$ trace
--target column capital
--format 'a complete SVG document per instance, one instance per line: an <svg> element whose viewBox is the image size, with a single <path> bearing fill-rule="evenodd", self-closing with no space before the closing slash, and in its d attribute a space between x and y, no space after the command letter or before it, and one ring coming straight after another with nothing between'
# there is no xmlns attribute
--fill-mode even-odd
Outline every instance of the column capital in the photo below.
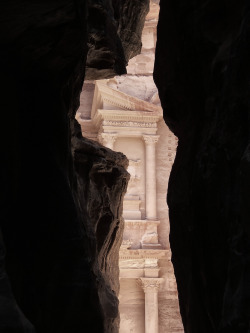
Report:
<svg viewBox="0 0 250 333"><path fill-rule="evenodd" d="M164 279L162 278L141 278L137 279L137 284L141 287L142 287L145 293L148 292L158 292L159 288L160 288L160 284L162 283Z"/></svg>
<svg viewBox="0 0 250 333"><path fill-rule="evenodd" d="M155 144L157 143L160 136L158 135L143 135L143 138L146 144L146 145Z"/></svg>
<svg viewBox="0 0 250 333"><path fill-rule="evenodd" d="M98 141L105 146L108 146L113 145L117 137L117 134L115 133L99 133L98 136Z"/></svg>

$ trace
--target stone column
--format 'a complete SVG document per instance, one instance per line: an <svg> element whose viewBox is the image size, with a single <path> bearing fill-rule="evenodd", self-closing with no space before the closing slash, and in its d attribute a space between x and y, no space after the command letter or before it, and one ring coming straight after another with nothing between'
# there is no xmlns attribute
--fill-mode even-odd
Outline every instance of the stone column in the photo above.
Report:
<svg viewBox="0 0 250 333"><path fill-rule="evenodd" d="M101 133L98 135L98 139L100 143L104 145L104 146L113 150L115 139L116 141L117 135L118 134L110 133Z"/></svg>
<svg viewBox="0 0 250 333"><path fill-rule="evenodd" d="M149 220L156 220L157 218L156 201L156 165L155 146L160 136L156 135L143 135L143 138L145 142L146 146L146 218Z"/></svg>
<svg viewBox="0 0 250 333"><path fill-rule="evenodd" d="M145 293L145 333L158 333L158 291L161 283L163 279L161 278L141 278L137 280L139 285L142 287Z"/></svg>

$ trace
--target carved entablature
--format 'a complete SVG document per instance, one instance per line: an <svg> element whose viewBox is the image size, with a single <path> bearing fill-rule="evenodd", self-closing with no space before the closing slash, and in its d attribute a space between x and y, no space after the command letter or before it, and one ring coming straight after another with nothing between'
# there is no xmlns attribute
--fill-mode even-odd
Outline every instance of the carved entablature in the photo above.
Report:
<svg viewBox="0 0 250 333"><path fill-rule="evenodd" d="M131 268L139 268L154 269L158 269L158 259L156 258L140 258L142 259L134 258L132 258L127 259L120 259L119 261L119 265L120 269Z"/></svg>
<svg viewBox="0 0 250 333"><path fill-rule="evenodd" d="M145 267L148 268L158 268L158 259L156 258L145 258Z"/></svg>
<svg viewBox="0 0 250 333"><path fill-rule="evenodd" d="M141 278L137 279L137 284L141 287L142 287L145 293L150 292L158 292L159 289L162 282L163 282L163 278Z"/></svg>
<svg viewBox="0 0 250 333"><path fill-rule="evenodd" d="M120 121L104 120L103 122L103 126L113 126L118 127L116 126L123 127L138 127L153 128L157 128L157 126L156 122L148 122L124 121Z"/></svg>
<svg viewBox="0 0 250 333"><path fill-rule="evenodd" d="M127 259L123 260L119 260L119 268L122 269L144 269L145 265L145 263L144 259Z"/></svg>
<svg viewBox="0 0 250 333"><path fill-rule="evenodd" d="M126 250L130 248L133 242L133 241L129 239L130 240L123 240L121 246L120 250Z"/></svg>
<svg viewBox="0 0 250 333"><path fill-rule="evenodd" d="M146 230L147 225L147 221L145 220L139 220L127 221L125 218L125 228L128 229Z"/></svg>
<svg viewBox="0 0 250 333"><path fill-rule="evenodd" d="M157 126L153 124L159 121L162 117L162 116L153 112L143 111L139 111L135 110L131 111L121 110L110 110L98 109L97 111L96 109L96 114L93 119L95 121L101 121L106 125L113 125L116 123L114 122L119 122L116 126L120 125L120 121L122 126L124 126L126 121L128 126L133 125L131 126L139 125L140 123L140 127L157 127ZM106 123L110 121L114 123ZM151 125L146 125L149 124Z"/></svg>
<svg viewBox="0 0 250 333"><path fill-rule="evenodd" d="M138 259L142 258L147 259L157 259L155 260L161 259L165 259L169 261L171 260L171 255L170 250L156 249L120 249L120 251L119 255L120 259Z"/></svg>
<svg viewBox="0 0 250 333"><path fill-rule="evenodd" d="M97 132L101 130L101 132L119 132L123 137L125 133L128 136L140 136L144 134L156 134L157 130L157 123L163 116L162 108L159 106L149 102L128 95L118 90L110 88L105 82L99 82L96 82L91 114L91 120Z"/></svg>
<svg viewBox="0 0 250 333"><path fill-rule="evenodd" d="M151 221L145 220L137 220L129 221L125 219L125 228L128 229L142 229L146 230L146 228L150 228L151 229L153 227L157 227L160 223L160 221L158 220L153 221L152 219Z"/></svg>

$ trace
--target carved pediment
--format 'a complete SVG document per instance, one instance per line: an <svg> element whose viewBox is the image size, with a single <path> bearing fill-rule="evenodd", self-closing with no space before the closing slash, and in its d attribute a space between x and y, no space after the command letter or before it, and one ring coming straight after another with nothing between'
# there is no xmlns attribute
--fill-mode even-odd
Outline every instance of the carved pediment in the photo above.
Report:
<svg viewBox="0 0 250 333"><path fill-rule="evenodd" d="M95 82L95 86L90 119L88 120L78 117L79 122L87 132L91 122L91 132L95 133L102 132L116 132L129 135L127 136L135 136L139 134L156 134L157 128L157 123L163 116L162 107L132 96L118 90L112 88L106 84L106 80L99 80Z"/></svg>
<svg viewBox="0 0 250 333"><path fill-rule="evenodd" d="M98 109L116 110L133 111L141 111L153 113L156 115L162 115L162 109L161 107L151 103L126 94L125 93L115 89L113 89L106 84L104 79L99 81L96 81L95 85L95 89L93 102L91 114L93 119L93 117Z"/></svg>

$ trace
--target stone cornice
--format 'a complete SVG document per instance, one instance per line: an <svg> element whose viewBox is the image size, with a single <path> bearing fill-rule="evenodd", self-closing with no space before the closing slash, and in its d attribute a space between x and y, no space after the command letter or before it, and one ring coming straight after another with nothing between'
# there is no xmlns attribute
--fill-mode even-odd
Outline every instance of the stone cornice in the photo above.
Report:
<svg viewBox="0 0 250 333"><path fill-rule="evenodd" d="M170 250L158 249L120 249L119 256L120 259L153 259L151 258L158 259L164 259L169 260L171 259L171 255Z"/></svg>
<svg viewBox="0 0 250 333"><path fill-rule="evenodd" d="M157 126L156 122L142 122L137 120L136 122L133 118L134 117L126 117L129 119L121 120L104 120L103 122L103 126L107 126L122 127L138 127L153 128L157 128ZM157 119L156 119L157 121L159 120ZM152 120L154 120L153 118Z"/></svg>
<svg viewBox="0 0 250 333"><path fill-rule="evenodd" d="M145 229L147 226L152 225L159 225L160 223L160 221L158 220L125 220L125 227L129 229ZM127 198L125 198L125 200L130 200Z"/></svg>
<svg viewBox="0 0 250 333"><path fill-rule="evenodd" d="M92 119L95 126L99 128L102 123L103 126L116 127L129 127L127 128L135 127L144 128L142 127L148 128L148 127L157 129L157 122L162 118L162 114L156 114L152 112L142 111L135 111L115 110L111 110L97 109Z"/></svg>

